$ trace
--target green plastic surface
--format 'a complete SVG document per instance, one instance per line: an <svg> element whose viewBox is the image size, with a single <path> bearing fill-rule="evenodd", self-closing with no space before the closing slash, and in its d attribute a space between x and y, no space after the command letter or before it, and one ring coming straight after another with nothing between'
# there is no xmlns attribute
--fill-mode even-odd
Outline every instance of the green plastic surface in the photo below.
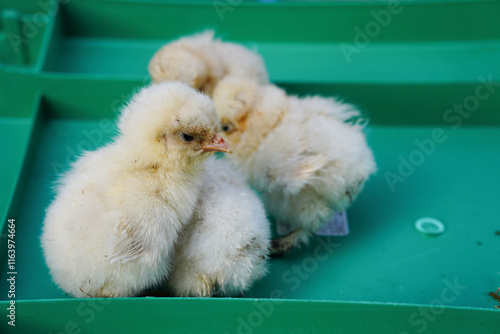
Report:
<svg viewBox="0 0 500 334"><path fill-rule="evenodd" d="M490 294L500 287L500 221L498 217L500 174L500 1L444 1L384 2L300 2L263 4L232 1L183 2L91 0L49 1L4 1L0 3L0 135L1 145L0 194L1 234L0 333L119 333L124 332L293 333L500 333L500 311L493 307L499 304ZM121 105L132 93L148 82L147 63L154 52L169 40L209 28L215 29L217 36L255 48L264 56L272 80L292 93L334 95L358 105L370 119L367 135L380 169L348 212L350 233L348 237L314 238L310 245L282 258L272 260L270 274L242 298L130 298L103 300L82 300L69 298L52 283L39 244L44 211L54 196L52 187L56 179L83 150L94 149L106 143L114 134L114 119ZM8 325L9 290L7 260L7 219L16 219L16 328ZM429 237L415 229L415 221L422 217L435 217L446 226L443 234ZM358 27L363 33L392 8L389 23L372 32L367 43L355 44ZM345 47L356 47L358 51L346 56ZM465 105L461 112L454 112L454 105Z"/></svg>

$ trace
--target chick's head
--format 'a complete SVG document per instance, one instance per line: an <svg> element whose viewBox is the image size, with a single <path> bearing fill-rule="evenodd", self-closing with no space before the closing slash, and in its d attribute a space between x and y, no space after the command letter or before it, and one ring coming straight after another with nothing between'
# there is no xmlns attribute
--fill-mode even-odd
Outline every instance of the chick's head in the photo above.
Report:
<svg viewBox="0 0 500 334"><path fill-rule="evenodd" d="M213 94L214 103L221 122L221 131L235 149L237 156L245 156L251 154L259 146L262 139L280 123L288 109L288 101L285 92L279 88L273 85L258 85L258 83L252 80L240 77L227 77L220 81L216 87Z"/></svg>
<svg viewBox="0 0 500 334"><path fill-rule="evenodd" d="M183 165L203 161L211 154L216 151L231 153L231 148L219 134L219 120L212 102L209 97L181 83L175 82L165 82L151 85L138 92L124 109L119 119L120 139L124 145L127 154L131 154L140 163L151 165Z"/></svg>
<svg viewBox="0 0 500 334"><path fill-rule="evenodd" d="M213 97L217 112L221 122L221 129L229 141L236 144L241 140L241 137L247 127L247 122L258 94L258 86L256 82L249 80L236 77L227 77L220 81L213 92Z"/></svg>
<svg viewBox="0 0 500 334"><path fill-rule="evenodd" d="M174 43L170 45L166 45L155 54L148 65L148 70L151 77L155 82L170 81L178 81L197 89L200 89L208 79L208 68L204 61L194 52L183 45Z"/></svg>

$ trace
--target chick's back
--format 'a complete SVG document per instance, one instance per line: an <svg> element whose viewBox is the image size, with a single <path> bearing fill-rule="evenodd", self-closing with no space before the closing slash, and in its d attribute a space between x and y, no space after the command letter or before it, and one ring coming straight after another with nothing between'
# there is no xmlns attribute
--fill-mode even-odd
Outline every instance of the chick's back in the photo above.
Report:
<svg viewBox="0 0 500 334"><path fill-rule="evenodd" d="M268 76L265 64L261 56L239 44L222 41L214 38L214 31L209 30L189 36L182 37L165 45L157 51L150 61L148 68L151 78L157 82L178 80L200 90L210 95L219 81L226 76L233 75L247 77L262 83L269 83Z"/></svg>
<svg viewBox="0 0 500 334"><path fill-rule="evenodd" d="M251 176L252 182L262 193L267 207L278 217L296 227L304 224L313 230L317 229L337 211L345 210L362 188L363 183L375 169L373 155L366 142L362 127L344 122L355 113L348 105L338 103L332 99L325 105L325 99L289 97L289 109L282 123L266 137L255 154ZM359 189L351 189L354 185L359 185ZM314 105L319 101L319 109Z"/></svg>

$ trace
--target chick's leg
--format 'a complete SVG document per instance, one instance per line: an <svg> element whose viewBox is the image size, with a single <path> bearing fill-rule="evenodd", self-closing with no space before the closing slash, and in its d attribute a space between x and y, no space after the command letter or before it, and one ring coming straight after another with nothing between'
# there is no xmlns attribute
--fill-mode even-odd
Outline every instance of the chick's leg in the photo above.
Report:
<svg viewBox="0 0 500 334"><path fill-rule="evenodd" d="M307 230L299 228L284 236L276 239L272 240L270 252L270 257L277 257L282 256L290 251L295 248L299 247L303 244L307 244L311 233Z"/></svg>

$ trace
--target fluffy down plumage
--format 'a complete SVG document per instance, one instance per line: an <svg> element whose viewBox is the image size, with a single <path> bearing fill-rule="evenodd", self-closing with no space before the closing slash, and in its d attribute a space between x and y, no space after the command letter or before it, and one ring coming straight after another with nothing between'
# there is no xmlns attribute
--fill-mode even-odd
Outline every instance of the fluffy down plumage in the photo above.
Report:
<svg viewBox="0 0 500 334"><path fill-rule="evenodd" d="M120 133L111 144L92 152L85 153L58 182L56 197L47 210L42 236L42 245L46 261L54 280L65 292L76 297L111 297L132 296L162 281L168 273L175 243L182 228L189 220L197 202L201 175L205 161L214 149L227 150L227 146L217 134L219 124L212 102L208 97L180 83L163 83L152 85L140 91L123 110L119 120Z"/></svg>
<svg viewBox="0 0 500 334"><path fill-rule="evenodd" d="M250 80L233 77L228 77L221 81L214 91L213 96L217 111L221 119L221 127L225 136L234 149L235 154L230 158L235 160L255 188L260 191L267 211L279 221L292 227L295 231L289 236L278 240L274 245L276 253L286 252L292 247L308 242L309 234L317 230L337 212L344 210L351 204L362 189L366 180L376 169L373 155L366 141L362 126L355 123L345 122L360 115L354 107L331 98L313 97L300 98L293 96L287 96L283 90L273 85L260 86Z"/></svg>
<svg viewBox="0 0 500 334"><path fill-rule="evenodd" d="M150 75L155 82L168 81L179 81L198 89L210 95L217 82L227 75L234 75L249 78L263 84L268 83L268 76L265 65L260 55L251 51L240 45L214 39L214 31L207 31L195 35L181 38L167 44L157 51L151 60L148 67Z"/></svg>
<svg viewBox="0 0 500 334"><path fill-rule="evenodd" d="M267 272L270 237L269 225L261 201L246 184L244 177L233 169L225 159L210 159L207 163L207 171L202 178L202 190L193 217L184 230L178 242L173 262L173 270L168 284L176 296L210 297L214 294L229 296L239 295L249 289L255 281L263 277Z"/></svg>

